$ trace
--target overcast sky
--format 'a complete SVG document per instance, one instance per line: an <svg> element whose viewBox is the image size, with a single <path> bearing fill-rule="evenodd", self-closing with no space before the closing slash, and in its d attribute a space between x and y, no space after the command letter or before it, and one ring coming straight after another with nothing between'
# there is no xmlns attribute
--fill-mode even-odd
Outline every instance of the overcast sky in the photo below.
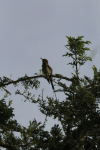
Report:
<svg viewBox="0 0 100 150"><path fill-rule="evenodd" d="M12 75L11 79L16 80L20 77L24 76L26 72L27 76L34 76L34 73L38 73L41 68L42 62L40 57L48 59L50 65L53 69L53 74L58 73L70 78L72 77L71 72L75 73L74 72L72 66L66 64L72 61L72 59L68 57L61 57L68 51L65 47L67 40L66 36L71 36L76 38L79 36L84 36L83 41L90 41L93 43L86 46L93 50L96 46L98 47L100 43L100 0L80 0L62 0L64 1L58 0L57 1L51 0L50 1L44 0L37 0L39 1L31 0L17 0L15 1L11 0L7 1L1 0L0 3L0 63L1 77L5 76L10 77L10 73ZM12 94L6 101L8 105L9 98L14 100L12 106L14 109L15 119L23 126L27 127L29 125L29 121L35 118L39 122L40 120L43 124L45 116L40 112L37 104L32 103L28 102L29 101L24 102L24 97L16 95L15 94L16 89L13 85L9 85L8 89ZM100 62L99 51L94 58L92 62L88 62L79 69L80 77L84 77L86 75L92 78L93 74L92 66L95 65L99 71L100 66ZM43 93L41 92L44 87L44 99L47 95L55 98L51 87L45 79L40 78L39 80L41 83L39 90L31 89L33 95L34 93L37 100L38 95ZM54 124L59 122L57 120L53 120L53 117L49 118L45 130L49 131ZM65 99L65 95L62 93L56 93L57 97L61 102ZM23 89L20 85L19 90L20 88L23 93ZM1 93L0 97L1 99L4 93ZM87 52L88 56L92 53L91 52ZM69 87L70 83L65 82ZM56 90L60 87L55 87ZM23 101L20 100L23 99Z"/></svg>

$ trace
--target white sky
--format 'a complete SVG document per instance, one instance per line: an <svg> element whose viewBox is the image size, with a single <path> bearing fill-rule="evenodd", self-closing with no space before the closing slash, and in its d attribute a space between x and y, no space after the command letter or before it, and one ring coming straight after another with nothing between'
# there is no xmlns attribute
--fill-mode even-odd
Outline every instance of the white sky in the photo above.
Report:
<svg viewBox="0 0 100 150"><path fill-rule="evenodd" d="M25 75L25 72L28 76L32 76L36 73L38 73L41 68L42 62L40 57L48 59L50 65L53 69L53 74L57 73L65 76L71 78L71 72L75 73L74 72L72 66L66 64L72 61L72 59L68 57L61 57L68 51L65 47L67 40L66 36L71 36L76 38L79 36L84 36L83 41L90 41L93 43L86 46L93 50L95 46L99 45L100 41L100 0L88 0L90 1L84 0L68 0L64 1L58 0L57 1L51 0L49 1L45 0L41 1L41 0L36 1L30 0L19 0L15 1L11 0L7 1L1 0L0 3L0 59L1 77L5 76L10 77L10 74L12 74L12 79L15 80ZM23 126L27 127L29 125L29 121L35 118L39 122L40 120L43 124L45 116L40 112L37 104L32 103L28 102L24 102L24 97L15 95L16 88L11 84L8 88L12 95L8 97L13 100L12 106L14 109L15 119ZM99 70L100 66L100 60L99 53L97 53L92 62L88 62L79 70L81 78L86 75L92 78L93 76L92 66L95 65ZM41 84L39 90L32 89L32 94L35 94L37 100L38 95L43 93L41 92L44 87L44 98L47 96L53 96L53 92L51 87L45 79L39 78ZM54 122L53 118L49 118L45 130L49 131L54 124L59 122L56 119ZM57 93L57 98L61 101L65 99L65 95L62 93ZM70 84L67 81L66 83L69 87ZM24 90L20 85L19 89ZM87 52L88 56L92 52ZM5 100L8 104L9 99ZM55 89L59 89L56 86ZM0 98L2 98L3 92ZM20 100L23 99L23 101Z"/></svg>

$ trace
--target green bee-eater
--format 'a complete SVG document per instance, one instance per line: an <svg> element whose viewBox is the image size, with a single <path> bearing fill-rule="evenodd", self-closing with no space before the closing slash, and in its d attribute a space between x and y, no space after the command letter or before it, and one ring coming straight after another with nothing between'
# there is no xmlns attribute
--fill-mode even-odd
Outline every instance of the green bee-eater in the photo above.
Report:
<svg viewBox="0 0 100 150"><path fill-rule="evenodd" d="M50 85L50 81L53 89L54 90L53 82L52 81L52 77L49 76L52 75L53 70L51 70L53 69L49 66L48 61L47 59L42 59L41 57L42 61L42 71L44 75L46 75L47 80L49 83Z"/></svg>

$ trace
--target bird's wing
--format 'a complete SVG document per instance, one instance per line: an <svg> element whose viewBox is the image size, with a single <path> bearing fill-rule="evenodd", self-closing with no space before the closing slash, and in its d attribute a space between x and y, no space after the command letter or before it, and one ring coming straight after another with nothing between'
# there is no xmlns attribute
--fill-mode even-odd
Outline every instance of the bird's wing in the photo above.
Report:
<svg viewBox="0 0 100 150"><path fill-rule="evenodd" d="M52 69L49 65L47 68L47 72L50 74L52 74Z"/></svg>

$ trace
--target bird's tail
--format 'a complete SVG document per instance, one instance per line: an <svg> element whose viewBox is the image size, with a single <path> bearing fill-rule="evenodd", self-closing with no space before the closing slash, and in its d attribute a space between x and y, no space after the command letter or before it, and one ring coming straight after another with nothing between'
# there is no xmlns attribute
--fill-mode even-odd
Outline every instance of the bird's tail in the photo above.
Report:
<svg viewBox="0 0 100 150"><path fill-rule="evenodd" d="M52 88L54 91L54 85L53 84L52 77L48 76L46 76L47 80L50 85L51 82Z"/></svg>
<svg viewBox="0 0 100 150"><path fill-rule="evenodd" d="M51 76L49 81L51 82L52 88L54 91L53 79Z"/></svg>
<svg viewBox="0 0 100 150"><path fill-rule="evenodd" d="M46 75L46 78L49 84L50 84L50 77Z"/></svg>
<svg viewBox="0 0 100 150"><path fill-rule="evenodd" d="M52 88L54 91L54 86L52 80L51 81Z"/></svg>

